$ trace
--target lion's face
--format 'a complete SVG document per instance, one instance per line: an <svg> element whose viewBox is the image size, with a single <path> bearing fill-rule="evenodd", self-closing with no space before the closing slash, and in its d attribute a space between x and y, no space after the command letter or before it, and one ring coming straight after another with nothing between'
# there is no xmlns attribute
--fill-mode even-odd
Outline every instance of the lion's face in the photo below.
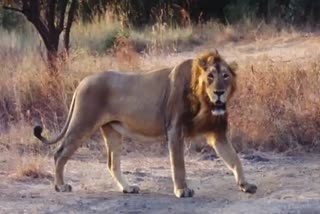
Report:
<svg viewBox="0 0 320 214"><path fill-rule="evenodd" d="M236 63L227 64L223 59L221 59L217 52L212 56L208 56L205 60L203 59L199 61L201 66L202 70L201 78L203 86L203 90L206 96L209 100L209 107L210 105L212 115L224 115L226 112L226 105L229 99L233 93L235 89L235 75Z"/></svg>

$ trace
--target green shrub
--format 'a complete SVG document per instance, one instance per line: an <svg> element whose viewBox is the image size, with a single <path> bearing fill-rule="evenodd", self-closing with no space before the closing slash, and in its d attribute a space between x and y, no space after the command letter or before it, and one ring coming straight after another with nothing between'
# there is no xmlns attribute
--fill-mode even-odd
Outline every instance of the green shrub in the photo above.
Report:
<svg viewBox="0 0 320 214"><path fill-rule="evenodd" d="M129 32L128 30L118 29L120 28L116 28L109 31L107 32L103 43L103 50L107 50L114 47L116 44L118 36L119 37L123 37L128 38L129 36Z"/></svg>
<svg viewBox="0 0 320 214"><path fill-rule="evenodd" d="M250 0L236 0L226 6L224 9L225 18L227 22L232 22L232 23L246 19L252 19L256 18L259 6L258 2Z"/></svg>
<svg viewBox="0 0 320 214"><path fill-rule="evenodd" d="M14 29L21 29L23 30L26 23L26 21L24 17L20 14L16 12L0 8L0 26L4 28L5 29L10 31Z"/></svg>

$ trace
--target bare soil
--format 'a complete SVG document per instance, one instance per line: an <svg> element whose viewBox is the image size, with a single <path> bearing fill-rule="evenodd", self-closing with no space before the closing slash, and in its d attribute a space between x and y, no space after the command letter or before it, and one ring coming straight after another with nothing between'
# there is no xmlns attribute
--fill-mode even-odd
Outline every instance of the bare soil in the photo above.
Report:
<svg viewBox="0 0 320 214"><path fill-rule="evenodd" d="M270 60L276 62L284 62L293 63L291 62L302 63L307 60L318 58L320 54L320 33L306 34L301 34L276 37L263 40L245 40L238 42L231 42L220 44L208 44L205 46L200 46L189 52L176 53L167 55L161 56L161 61L165 61L167 65L173 65L182 60L188 58L192 58L197 54L205 50L216 48L227 61L236 60L239 64L242 62L256 62L266 60ZM159 60L159 56L151 56L146 61L153 65L153 64L157 65ZM149 64L144 66L148 68Z"/></svg>
<svg viewBox="0 0 320 214"><path fill-rule="evenodd" d="M139 185L141 189L141 194L124 194L119 192L113 180L107 170L103 152L99 153L82 148L68 163L66 170L66 181L73 186L73 193L58 193L53 190L53 178L26 178L14 179L8 167L10 158L2 155L0 162L0 213L138 213L240 213L320 213L320 172L319 155L313 154L286 154L260 153L240 154L247 179L258 186L258 192L252 195L240 192L237 187L233 176L220 159L208 154L190 154L186 156L186 164L189 186L196 191L195 197L179 199L174 197L168 156L152 157L134 153L123 156L122 167L125 175L130 182ZM46 171L53 172L53 160L48 160Z"/></svg>

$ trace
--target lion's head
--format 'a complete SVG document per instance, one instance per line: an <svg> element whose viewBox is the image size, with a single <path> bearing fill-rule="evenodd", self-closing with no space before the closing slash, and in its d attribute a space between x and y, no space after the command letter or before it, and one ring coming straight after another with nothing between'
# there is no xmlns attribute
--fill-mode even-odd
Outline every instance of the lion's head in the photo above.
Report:
<svg viewBox="0 0 320 214"><path fill-rule="evenodd" d="M235 90L236 84L236 76L235 71L238 65L234 62L229 64L221 58L217 50L216 51L204 53L200 55L193 61L192 72L192 87L196 95L201 98L203 103L205 103L211 112L213 116L220 115L224 115L226 112L226 106L227 102L230 98Z"/></svg>

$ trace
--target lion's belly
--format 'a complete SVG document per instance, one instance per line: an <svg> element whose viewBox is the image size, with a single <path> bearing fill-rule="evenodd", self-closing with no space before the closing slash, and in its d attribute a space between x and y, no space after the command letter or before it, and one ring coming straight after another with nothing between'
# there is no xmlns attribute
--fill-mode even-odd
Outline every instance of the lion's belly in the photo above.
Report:
<svg viewBox="0 0 320 214"><path fill-rule="evenodd" d="M143 141L165 141L165 135L163 134L164 132L160 129L153 129L147 130L151 127L147 128L141 128L125 125L119 122L115 122L111 124L112 128L118 132L122 135L130 138L134 140L145 142Z"/></svg>

